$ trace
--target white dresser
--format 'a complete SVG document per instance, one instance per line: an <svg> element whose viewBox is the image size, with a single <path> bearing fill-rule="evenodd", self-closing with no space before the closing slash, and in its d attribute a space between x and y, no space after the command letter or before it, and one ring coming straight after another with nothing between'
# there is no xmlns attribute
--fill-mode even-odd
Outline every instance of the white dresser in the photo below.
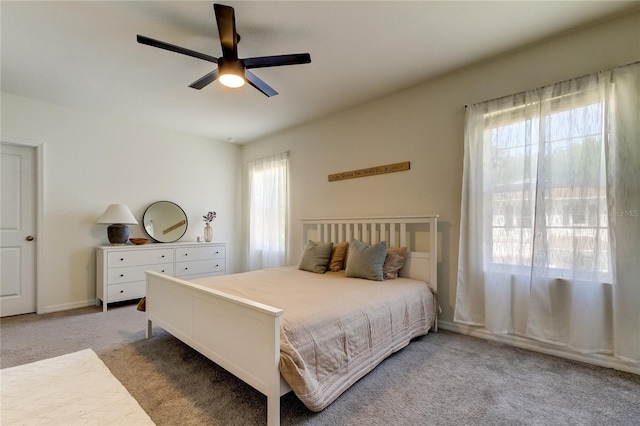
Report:
<svg viewBox="0 0 640 426"><path fill-rule="evenodd" d="M141 245L109 246L98 246L96 252L96 305L103 304L103 311L107 310L108 303L140 298L145 296L146 290L146 278L145 271L154 271L188 280L211 276L222 275L226 274L226 243L202 243L152 243Z"/></svg>

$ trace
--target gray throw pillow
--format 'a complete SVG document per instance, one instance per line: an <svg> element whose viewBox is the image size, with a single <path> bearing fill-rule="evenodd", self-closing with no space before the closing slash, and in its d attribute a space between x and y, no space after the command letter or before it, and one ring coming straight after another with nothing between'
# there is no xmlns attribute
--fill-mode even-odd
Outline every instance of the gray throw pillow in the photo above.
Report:
<svg viewBox="0 0 640 426"><path fill-rule="evenodd" d="M370 246L360 241L353 239L349 244L349 248L346 268L345 273L346 277L353 277L379 281L384 280L383 271L383 265L386 257L387 249L387 245L386 241L379 242Z"/></svg>
<svg viewBox="0 0 640 426"><path fill-rule="evenodd" d="M305 245L303 254L298 269L316 273L325 273L330 259L332 248L332 243L319 243L309 240Z"/></svg>

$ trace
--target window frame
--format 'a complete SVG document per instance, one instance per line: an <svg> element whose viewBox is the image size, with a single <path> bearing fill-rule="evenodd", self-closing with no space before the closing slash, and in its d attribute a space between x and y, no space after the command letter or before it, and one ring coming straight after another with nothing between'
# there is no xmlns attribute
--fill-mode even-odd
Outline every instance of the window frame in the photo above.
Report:
<svg viewBox="0 0 640 426"><path fill-rule="evenodd" d="M604 114L604 106L597 92L588 88L542 101L526 102L522 97L522 104L494 110L484 113L483 142L483 168L491 166L491 170L497 170L497 153L508 152L503 158L509 158L508 151L516 149L523 154L519 157L524 161L535 162L536 168L541 155L545 156L547 161L552 160L551 154L541 154L537 151L543 142L545 151L553 148L553 144L578 145L585 147L589 137L608 138L604 125L604 116L597 135L588 134L572 135L561 138L550 138L546 135L536 134L535 126L543 130L556 115L571 111L593 107L599 109L599 113ZM489 259L484 262L494 271L506 271L528 273L534 260L533 251L535 224L535 213L536 198L541 196L535 188L532 193L533 197L514 197L510 206L508 194L526 194L526 189L537 186L537 176L525 167L522 182L497 183L492 172L490 181L483 186L485 231L488 235L489 247L485 247L485 252ZM604 232L604 236L592 236L594 241L603 239L603 243L608 243L608 222L605 212L597 213L599 203L604 203L605 211L607 203L606 194L602 191L598 194L588 196L585 200L591 199L595 202L588 201L583 213L585 220L580 223L574 223L574 217L580 213L576 211L577 205L570 205L571 197L567 197L568 203L565 207L571 209L569 223L565 223L565 215L563 211L560 226L548 223L544 224L547 242L550 238L549 230L555 229L569 231L573 258L573 267L548 266L548 270L558 278L579 275L582 270L575 268L576 251L575 244L576 234L588 230L598 233ZM526 137L514 144L503 144L495 141L497 130L520 124L525 127L523 134L528 135L531 131L534 137ZM508 247L496 248L496 239L501 229L505 234L514 229L520 233L520 240L516 242L518 249L513 251L514 255L509 260ZM521 215L512 215L510 219L503 215L501 222L496 214L496 196L503 197L504 210L516 210L516 203L521 203ZM603 282L611 280L611 254L609 249L603 253L607 260L606 265L601 265L602 261L598 262L595 272L603 278ZM526 110L531 107L539 109L540 113L531 119L527 117ZM596 211L595 220L589 213L594 205ZM585 193L589 193L589 184L585 181ZM580 139L579 145L566 142ZM597 251L601 244L596 244L593 252ZM558 192L562 192L563 187L558 187ZM496 261L501 255L503 261ZM530 215L522 213L525 209ZM545 223L549 220L545 215Z"/></svg>

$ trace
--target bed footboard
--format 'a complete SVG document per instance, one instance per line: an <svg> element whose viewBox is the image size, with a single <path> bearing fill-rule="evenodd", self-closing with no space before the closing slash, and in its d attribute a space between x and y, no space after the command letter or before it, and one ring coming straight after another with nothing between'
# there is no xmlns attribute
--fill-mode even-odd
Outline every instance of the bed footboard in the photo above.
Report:
<svg viewBox="0 0 640 426"><path fill-rule="evenodd" d="M280 342L280 318L282 310L201 286L196 284L154 272L147 271L146 311L147 321L146 337L151 338L152 324L161 327L171 334L207 357L265 395L268 399L267 414L267 425L272 426L279 425L280 413L281 377L279 372Z"/></svg>

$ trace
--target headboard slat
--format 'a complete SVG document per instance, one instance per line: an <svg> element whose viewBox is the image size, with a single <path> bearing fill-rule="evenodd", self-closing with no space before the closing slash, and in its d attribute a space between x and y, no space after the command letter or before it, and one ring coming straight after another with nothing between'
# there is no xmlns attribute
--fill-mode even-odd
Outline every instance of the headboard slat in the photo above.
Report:
<svg viewBox="0 0 640 426"><path fill-rule="evenodd" d="M378 239L379 240L381 241L384 240L388 242L388 246L390 246L389 240L388 240L386 232L386 223L380 223L380 235Z"/></svg>
<svg viewBox="0 0 640 426"><path fill-rule="evenodd" d="M396 234L395 236L396 230L396 224L394 223L392 223L388 225L390 225L389 234L389 243L391 247L396 247Z"/></svg>

